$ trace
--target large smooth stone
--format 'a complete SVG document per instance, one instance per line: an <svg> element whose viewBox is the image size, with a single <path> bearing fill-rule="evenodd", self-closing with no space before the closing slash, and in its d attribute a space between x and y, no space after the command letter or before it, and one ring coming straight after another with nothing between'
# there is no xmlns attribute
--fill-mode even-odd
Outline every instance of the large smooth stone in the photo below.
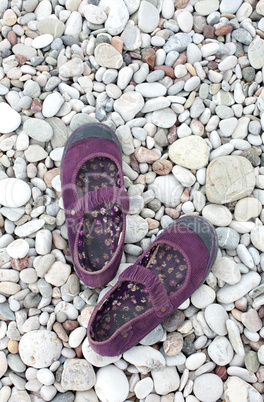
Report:
<svg viewBox="0 0 264 402"><path fill-rule="evenodd" d="M251 271L246 274L242 275L241 279L237 284L233 285L226 285L217 291L217 298L218 302L226 304L234 302L238 300L254 288L260 284L261 278L260 276L257 272Z"/></svg>
<svg viewBox="0 0 264 402"><path fill-rule="evenodd" d="M208 353L213 362L214 362L218 365L223 366L227 364L229 364L233 357L233 349L229 341L226 337L222 336L218 336L214 338L214 339L210 344L208 348Z"/></svg>
<svg viewBox="0 0 264 402"><path fill-rule="evenodd" d="M264 40L258 37L255 38L250 44L248 50L248 58L250 63L253 68L257 69L257 70L262 68L264 64Z"/></svg>
<svg viewBox="0 0 264 402"><path fill-rule="evenodd" d="M119 69L122 65L123 64L123 60L122 56L114 47L109 44L105 43L100 43L102 44L97 45L94 52L95 58L98 64L103 67Z"/></svg>
<svg viewBox="0 0 264 402"><path fill-rule="evenodd" d="M190 135L190 136L182 138L177 140L170 146L169 151L169 157L174 163L187 168L192 169L199 169L204 167L208 162L209 153L207 145L205 140L199 136L194 135Z"/></svg>
<svg viewBox="0 0 264 402"><path fill-rule="evenodd" d="M23 129L26 134L30 137L38 141L43 142L49 141L52 138L53 134L53 130L51 126L44 120L34 118L30 118L25 121L25 122L23 126ZM61 96L57 93L54 93L58 96ZM53 95L49 95L47 96L51 96Z"/></svg>
<svg viewBox="0 0 264 402"><path fill-rule="evenodd" d="M238 246L240 237L239 238L239 234L234 230L229 227L218 227L216 230L216 234L217 232L219 246L225 249L230 250L234 250Z"/></svg>
<svg viewBox="0 0 264 402"><path fill-rule="evenodd" d="M214 402L218 401L221 397L223 392L223 382L219 376L215 374L211 373L206 373L202 375L197 377L194 382L193 390L194 394L198 399L199 401L206 402Z"/></svg>
<svg viewBox="0 0 264 402"><path fill-rule="evenodd" d="M240 378L236 376L230 376L225 383L224 388L224 397L226 402L240 402L244 401L251 402L260 402L264 401L260 393L252 386Z"/></svg>
<svg viewBox="0 0 264 402"><path fill-rule="evenodd" d="M121 355L117 356L102 356L95 352L91 347L88 342L88 341L87 337L82 344L82 352L85 359L91 364L96 367L103 367L111 364L116 362L120 359Z"/></svg>
<svg viewBox="0 0 264 402"><path fill-rule="evenodd" d="M205 310L204 316L207 323L212 330L218 335L219 335L223 336L227 334L226 323L228 319L228 315L225 309L219 304L214 303L209 305L208 305Z"/></svg>
<svg viewBox="0 0 264 402"><path fill-rule="evenodd" d="M21 121L21 117L19 113L10 107L7 103L3 102L0 102L0 130L1 134L10 133L16 130L20 125Z"/></svg>
<svg viewBox="0 0 264 402"><path fill-rule="evenodd" d="M53 331L45 330L34 330L23 335L20 341L19 346L19 353L22 360L25 364L31 367L38 368L43 368L48 367L54 362L59 359L61 352L62 346L61 342Z"/></svg>
<svg viewBox="0 0 264 402"><path fill-rule="evenodd" d="M246 158L239 156L222 156L213 160L209 165L207 169L206 186L206 193L207 197L210 202L222 204L232 202L243 198L251 193L255 186L255 177L254 170L250 162Z"/></svg>
<svg viewBox="0 0 264 402"><path fill-rule="evenodd" d="M143 239L146 235L148 231L148 225L147 221L140 216L136 215L128 215L126 218L126 223L127 225L125 239L125 243L136 243Z"/></svg>
<svg viewBox="0 0 264 402"><path fill-rule="evenodd" d="M241 278L241 274L238 266L234 260L229 257L219 257L221 258L217 258L212 268L212 272L217 278L222 280L230 285L234 285L239 282Z"/></svg>
<svg viewBox="0 0 264 402"><path fill-rule="evenodd" d="M138 15L138 27L139 27L141 31L148 33L153 31L158 25L159 21L159 12L158 10L154 5L147 1L142 1L139 8Z"/></svg>
<svg viewBox="0 0 264 402"><path fill-rule="evenodd" d="M261 203L257 198L251 197L247 197L240 200L236 203L234 214L236 220L241 222L245 222L252 218L254 218L258 217L261 212L262 208L262 204Z"/></svg>
<svg viewBox="0 0 264 402"><path fill-rule="evenodd" d="M123 402L127 398L129 391L129 385L128 380L125 375L123 371L113 365L111 365L104 367L100 368L97 372L97 376L95 386L95 390L97 395L102 402Z"/></svg>
<svg viewBox="0 0 264 402"><path fill-rule="evenodd" d="M232 219L232 215L228 208L222 205L209 204L204 207L202 211L202 215L210 222L214 225L216 226L220 226L224 227L229 225L231 223Z"/></svg>
<svg viewBox="0 0 264 402"><path fill-rule="evenodd" d="M125 93L118 99L114 102L114 110L120 114L121 116L126 122L134 118L139 111L141 110L144 105L144 100L141 94L137 92L128 92L126 93Z"/></svg>
<svg viewBox="0 0 264 402"><path fill-rule="evenodd" d="M0 204L7 207L12 208L19 207L27 203L31 196L31 190L28 184L24 181L19 179L13 178L8 178L6 179L0 180Z"/></svg>
<svg viewBox="0 0 264 402"><path fill-rule="evenodd" d="M184 188L176 178L175 178L173 174L169 174L165 176L160 176L155 179L153 183L148 188L153 190L157 199L162 203L164 203L166 207L170 207L174 208L180 203L180 199Z"/></svg>
<svg viewBox="0 0 264 402"><path fill-rule="evenodd" d="M95 373L93 368L91 364L84 359L79 359L76 358L72 359L67 359L64 364L62 375L61 384L64 390L81 391L85 391L90 389L94 386L96 379Z"/></svg>
<svg viewBox="0 0 264 402"><path fill-rule="evenodd" d="M264 226L260 225L257 225L252 229L251 234L251 241L254 246L255 247L259 250L263 252L264 252Z"/></svg>
<svg viewBox="0 0 264 402"><path fill-rule="evenodd" d="M195 9L198 14L202 16L206 16L218 10L219 6L219 0L203 0L195 3Z"/></svg>
<svg viewBox="0 0 264 402"><path fill-rule="evenodd" d="M134 346L128 350L123 354L123 358L129 363L137 367L140 373L145 374L152 370L162 370L165 366L165 358L160 352L153 348L149 346Z"/></svg>

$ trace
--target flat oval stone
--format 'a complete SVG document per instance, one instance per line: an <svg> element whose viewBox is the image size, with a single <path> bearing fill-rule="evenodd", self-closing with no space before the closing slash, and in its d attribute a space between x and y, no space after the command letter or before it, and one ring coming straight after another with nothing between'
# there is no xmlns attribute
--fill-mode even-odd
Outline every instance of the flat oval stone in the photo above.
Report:
<svg viewBox="0 0 264 402"><path fill-rule="evenodd" d="M54 93L48 95L45 99L42 106L42 112L43 116L49 118L55 116L60 109L64 102L64 98L58 92L54 92Z"/></svg>
<svg viewBox="0 0 264 402"><path fill-rule="evenodd" d="M191 299L191 301L194 306L200 309L207 307L210 304L214 301L215 297L215 291L211 288L208 286L204 284L203 284L192 294Z"/></svg>
<svg viewBox="0 0 264 402"><path fill-rule="evenodd" d="M8 245L6 250L10 257L15 258L24 258L27 254L29 250L29 245L25 240L21 239L16 239L18 240L15 240Z"/></svg>
<svg viewBox="0 0 264 402"><path fill-rule="evenodd" d="M229 304L227 303L232 303L237 300L238 300L254 288L259 285L261 279L259 274L257 272L251 271L246 274L242 275L240 282L234 285L226 285L217 291L217 299L220 303Z"/></svg>
<svg viewBox="0 0 264 402"><path fill-rule="evenodd" d="M38 24L38 31L42 33L43 34L50 34L55 38L60 37L63 35L65 28L65 26L63 22L57 19L50 17L40 20Z"/></svg>
<svg viewBox="0 0 264 402"><path fill-rule="evenodd" d="M165 358L160 352L153 348L149 346L134 346L128 350L123 354L123 358L129 363L135 365L138 369L140 373L145 374L154 369L159 370L163 370L165 366Z"/></svg>
<svg viewBox="0 0 264 402"><path fill-rule="evenodd" d="M32 44L33 48L38 49L44 48L45 47L49 45L53 40L54 39L52 35L48 33L46 34L40 35L33 39Z"/></svg>
<svg viewBox="0 0 264 402"><path fill-rule="evenodd" d="M187 168L192 169L199 169L204 167L208 162L209 153L207 145L204 139L199 136L194 135L190 135L190 136L182 138L177 140L170 146L169 151L169 157L174 163Z"/></svg>
<svg viewBox="0 0 264 402"><path fill-rule="evenodd" d="M215 374L210 373L206 373L196 378L194 382L193 389L194 394L197 398L199 401L206 402L215 402L221 398L223 391L223 382L219 376Z"/></svg>
<svg viewBox="0 0 264 402"><path fill-rule="evenodd" d="M79 359L76 358L72 359L66 359L64 364L63 369L61 380L61 384L64 390L85 391L91 389L94 385L96 381L96 378L94 370L91 364L84 359Z"/></svg>
<svg viewBox="0 0 264 402"><path fill-rule="evenodd" d="M168 108L165 108L161 110L154 111L152 117L152 122L157 126L164 128L168 128L172 127L175 123L177 118L176 114L172 109Z"/></svg>
<svg viewBox="0 0 264 402"><path fill-rule="evenodd" d="M138 13L138 26L140 30L146 33L152 32L158 26L159 20L159 12L157 8L151 3L147 1L142 1L139 8Z"/></svg>
<svg viewBox="0 0 264 402"><path fill-rule="evenodd" d="M215 226L227 226L231 223L232 219L232 215L228 208L222 205L219 205L209 204L204 207L202 211L202 215Z"/></svg>
<svg viewBox="0 0 264 402"><path fill-rule="evenodd" d="M210 328L218 335L223 336L227 335L226 322L228 319L228 315L225 309L221 305L214 303L210 305L208 305L205 309L205 319Z"/></svg>
<svg viewBox="0 0 264 402"><path fill-rule="evenodd" d="M0 113L1 117L0 122L0 132L4 134L12 132L16 130L20 125L21 121L21 117L19 113L12 108L8 104L4 102L0 102Z"/></svg>
<svg viewBox="0 0 264 402"><path fill-rule="evenodd" d="M102 356L96 353L91 347L88 343L88 339L86 338L82 344L82 351L83 355L87 361L96 367L102 367L107 366L118 361L119 360L121 356Z"/></svg>
<svg viewBox="0 0 264 402"><path fill-rule="evenodd" d="M262 204L261 203L258 199L251 197L247 197L240 200L236 203L234 214L236 220L239 221L245 222L252 218L254 218L258 217L261 212L262 208Z"/></svg>
<svg viewBox="0 0 264 402"><path fill-rule="evenodd" d="M228 257L219 257L221 258L217 258L212 268L213 273L217 278L222 280L230 285L234 285L239 282L241 278L241 274L239 268L239 267L235 262L235 261Z"/></svg>
<svg viewBox="0 0 264 402"><path fill-rule="evenodd" d="M107 18L107 14L105 13L103 9L97 6L92 4L88 4L88 5L84 7L83 11L84 15L88 22L92 23L93 24L100 24L104 23Z"/></svg>
<svg viewBox="0 0 264 402"><path fill-rule="evenodd" d="M48 367L55 361L59 359L61 353L62 345L60 341L54 332L47 330L34 330L23 335L20 341L19 346L19 353L22 360L27 366L38 368L43 368Z"/></svg>
<svg viewBox="0 0 264 402"><path fill-rule="evenodd" d="M207 169L206 186L206 191L207 197L210 202L222 204L238 200L250 194L253 190L255 186L255 177L254 170L250 162L246 158L239 156L222 156L215 159L210 163Z"/></svg>
<svg viewBox="0 0 264 402"><path fill-rule="evenodd" d="M97 371L96 380L95 386L94 386L96 394L97 394L101 401L117 402L121 402L125 400L129 392L129 385L128 380L123 371L113 365L109 365L101 368Z"/></svg>
<svg viewBox="0 0 264 402"><path fill-rule="evenodd" d="M166 207L170 207L174 208L180 203L180 199L184 188L176 178L171 174L164 176L160 176L155 179L153 183L148 187L153 190L157 199L162 203L164 203Z"/></svg>
<svg viewBox="0 0 264 402"><path fill-rule="evenodd" d="M16 208L21 206L27 203L31 196L31 190L28 184L24 181L19 179L13 178L9 178L0 180L0 204L6 207L12 208Z"/></svg>
<svg viewBox="0 0 264 402"><path fill-rule="evenodd" d="M251 241L254 246L255 247L259 250L263 252L264 252L264 226L260 225L256 225L251 231ZM1 181L0 183L1 185Z"/></svg>
<svg viewBox="0 0 264 402"><path fill-rule="evenodd" d="M233 350L231 345L228 339L223 336L217 336L211 343L208 348L208 353L213 362L215 362L217 365L224 366L230 363L233 357Z"/></svg>
<svg viewBox="0 0 264 402"><path fill-rule="evenodd" d="M219 1L217 0L204 0L200 1L199 0L196 4L195 2L195 9L198 14L202 16L206 16L210 14L219 9Z"/></svg>
<svg viewBox="0 0 264 402"><path fill-rule="evenodd" d="M244 356L245 354L244 347L241 339L240 332L239 328L235 321L228 319L226 322L226 326L228 333L228 337L235 352L240 356Z"/></svg>
<svg viewBox="0 0 264 402"><path fill-rule="evenodd" d="M165 86L160 83L152 82L154 83L143 83L136 85L135 90L145 97L150 98L156 97L163 96L165 95L167 91Z"/></svg>
<svg viewBox="0 0 264 402"><path fill-rule="evenodd" d="M97 45L94 52L95 58L98 64L103 67L119 69L122 65L123 64L123 60L122 56L114 47L107 43L99 43L101 44Z"/></svg>
<svg viewBox="0 0 264 402"><path fill-rule="evenodd" d="M135 215L133 216L128 215L127 218L127 227L125 239L125 243L136 243L141 240L145 237L148 231L148 225L147 221L140 216Z"/></svg>
<svg viewBox="0 0 264 402"><path fill-rule="evenodd" d="M24 131L29 137L33 138L38 141L43 142L49 141L52 138L53 134L53 130L51 126L44 120L42 120L34 118L28 118L25 122L23 126Z"/></svg>
<svg viewBox="0 0 264 402"><path fill-rule="evenodd" d="M248 51L248 58L251 65L251 66L257 70L262 68L264 64L264 40L258 37L257 37L250 43Z"/></svg>
<svg viewBox="0 0 264 402"><path fill-rule="evenodd" d="M262 402L263 399L260 393L252 386L237 376L230 376L225 383L224 388L224 397L226 401L227 402L233 402L238 401L238 389L239 391L239 401L249 401L251 400L255 402Z"/></svg>
<svg viewBox="0 0 264 402"><path fill-rule="evenodd" d="M136 115L142 108L144 105L144 100L141 94L137 92L126 92L118 99L114 102L114 110L120 114L121 116L126 122L133 119Z"/></svg>

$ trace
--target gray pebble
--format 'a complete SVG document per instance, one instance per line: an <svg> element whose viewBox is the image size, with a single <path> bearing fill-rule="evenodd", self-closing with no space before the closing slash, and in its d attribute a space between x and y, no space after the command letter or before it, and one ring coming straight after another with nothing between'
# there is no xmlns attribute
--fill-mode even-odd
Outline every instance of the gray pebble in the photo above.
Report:
<svg viewBox="0 0 264 402"><path fill-rule="evenodd" d="M235 250L237 247L239 243L239 235L234 229L225 227L219 227L215 229L218 237L219 246L225 249L230 250Z"/></svg>
<svg viewBox="0 0 264 402"><path fill-rule="evenodd" d="M41 299L41 295L40 294L31 292L25 298L23 302L25 308L30 308L37 307Z"/></svg>

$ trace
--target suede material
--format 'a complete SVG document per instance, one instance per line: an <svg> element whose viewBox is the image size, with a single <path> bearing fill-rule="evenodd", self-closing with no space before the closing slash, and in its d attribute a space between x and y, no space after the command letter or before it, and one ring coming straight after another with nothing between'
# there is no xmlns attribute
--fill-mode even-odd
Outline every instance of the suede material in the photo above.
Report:
<svg viewBox="0 0 264 402"><path fill-rule="evenodd" d="M90 345L98 354L109 356L116 356L124 352L135 345L154 328L166 318L196 290L204 280L214 261L216 255L217 245L217 239L211 225L205 220L199 217L194 217L191 219L198 219L206 223L208 231L211 235L211 249L209 253L207 246L196 232L185 226L176 223L162 233L134 264L121 274L117 283L103 298L95 308L88 324L87 332ZM116 330L114 334L107 340L100 342L95 342L91 335L93 323L95 319L97 312L102 308L105 301L120 285L123 280L137 281L144 284L149 290L150 296L153 302L153 307L137 317L134 318ZM153 278L153 274L150 269L142 266L142 261L148 252L156 245L164 243L176 247L185 257L187 264L187 274L183 283L174 293L168 296L165 289L161 292L159 301L159 290L162 285L161 282L157 285L158 277Z"/></svg>
<svg viewBox="0 0 264 402"><path fill-rule="evenodd" d="M124 189L124 179L122 169L122 164L120 152L118 147L112 140L103 138L89 138L74 143L70 146L71 138L65 146L66 151L64 155L61 171L62 192L69 243L76 273L85 284L92 287L99 287L108 283L115 275L118 269L122 257L126 227L126 213L129 207L129 199ZM78 255L78 239L83 223L83 215L85 208L94 209L104 206L106 199L120 204L123 208L122 217L123 223L122 232L118 246L112 258L101 270L94 272L88 272L82 268L79 262ZM117 166L120 178L120 188L117 187L111 190L100 189L96 192L90 194L82 199L80 199L76 190L76 177L82 165L88 160L97 157L104 157L112 160ZM95 129L100 130L100 125ZM76 215L74 208L77 207ZM93 125L89 125L89 130ZM113 132L111 136L116 136ZM76 132L71 135L75 136ZM107 131L112 131L108 128Z"/></svg>

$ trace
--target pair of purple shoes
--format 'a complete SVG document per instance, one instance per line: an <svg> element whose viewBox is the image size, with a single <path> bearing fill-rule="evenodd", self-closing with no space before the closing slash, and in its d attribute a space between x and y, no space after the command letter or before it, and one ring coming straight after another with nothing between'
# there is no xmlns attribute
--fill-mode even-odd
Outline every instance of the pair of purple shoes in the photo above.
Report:
<svg viewBox="0 0 264 402"><path fill-rule="evenodd" d="M187 216L177 220L156 239L136 261L120 275L117 283L106 294L95 308L89 322L87 333L90 345L97 353L107 356L113 356L121 354L136 344L146 335L167 317L195 291L204 280L214 262L217 252L217 237L211 224L201 217ZM126 217L129 207L129 199L124 187L124 179L122 171L121 149L117 137L105 124L93 123L81 127L73 133L66 144L61 167L62 192L69 242L76 273L85 284L92 287L100 287L108 283L116 274L122 257L126 227Z"/></svg>

